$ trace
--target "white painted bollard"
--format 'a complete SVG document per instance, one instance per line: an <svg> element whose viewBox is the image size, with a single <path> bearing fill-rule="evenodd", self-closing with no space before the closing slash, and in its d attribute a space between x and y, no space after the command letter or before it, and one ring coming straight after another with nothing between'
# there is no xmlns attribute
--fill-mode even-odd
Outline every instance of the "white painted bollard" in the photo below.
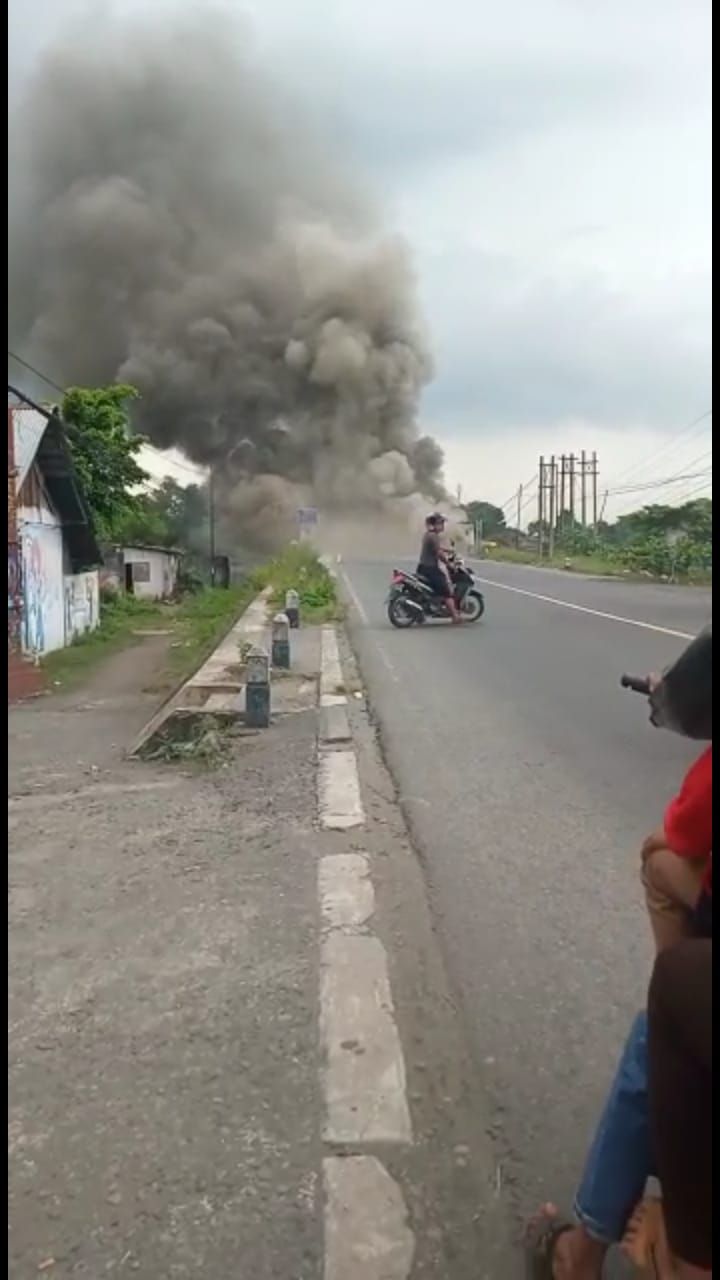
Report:
<svg viewBox="0 0 720 1280"><path fill-rule="evenodd" d="M285 599L285 612L291 629L298 629L300 622L300 601L299 594L295 589L290 589L286 592Z"/></svg>
<svg viewBox="0 0 720 1280"><path fill-rule="evenodd" d="M272 667L289 670L290 664L289 622L285 613L280 613L275 616L272 625Z"/></svg>
<svg viewBox="0 0 720 1280"><path fill-rule="evenodd" d="M270 722L270 664L269 657L265 650L259 646L253 646L247 657L246 664L245 719L247 725L260 728L268 727Z"/></svg>

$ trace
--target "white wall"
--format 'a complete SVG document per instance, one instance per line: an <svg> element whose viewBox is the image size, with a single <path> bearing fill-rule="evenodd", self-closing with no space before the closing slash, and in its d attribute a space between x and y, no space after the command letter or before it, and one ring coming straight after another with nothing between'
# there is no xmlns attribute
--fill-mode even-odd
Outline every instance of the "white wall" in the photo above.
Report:
<svg viewBox="0 0 720 1280"><path fill-rule="evenodd" d="M123 556L125 565L133 564L133 587L135 596L142 599L157 599L171 596L175 590L178 566L178 557L172 553L154 549L123 547Z"/></svg>
<svg viewBox="0 0 720 1280"><path fill-rule="evenodd" d="M63 647L65 643L65 620L63 578L63 551L62 532L55 518L42 520L23 518L25 509L19 509L19 529L22 551L23 593L23 617L22 636L23 648L27 653L42 654Z"/></svg>
<svg viewBox="0 0 720 1280"><path fill-rule="evenodd" d="M99 593L99 575L97 569L74 575L64 575L65 643L69 644L84 633L95 629L99 626L100 618Z"/></svg>

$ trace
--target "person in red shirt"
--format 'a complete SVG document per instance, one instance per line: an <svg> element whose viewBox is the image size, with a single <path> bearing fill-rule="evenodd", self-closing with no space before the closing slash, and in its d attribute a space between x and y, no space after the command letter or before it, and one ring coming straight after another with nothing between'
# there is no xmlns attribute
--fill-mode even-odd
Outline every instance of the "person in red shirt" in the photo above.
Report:
<svg viewBox="0 0 720 1280"><path fill-rule="evenodd" d="M712 748L711 744L690 768L679 791L667 808L662 826L645 840L642 850L642 877L648 911L657 949L662 951L696 932L699 923L702 932L711 932L712 874Z"/></svg>

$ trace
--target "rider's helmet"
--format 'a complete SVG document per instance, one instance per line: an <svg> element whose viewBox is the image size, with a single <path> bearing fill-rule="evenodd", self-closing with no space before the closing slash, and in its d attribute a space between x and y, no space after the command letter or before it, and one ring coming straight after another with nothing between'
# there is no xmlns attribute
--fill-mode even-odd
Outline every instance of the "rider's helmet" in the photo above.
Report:
<svg viewBox="0 0 720 1280"><path fill-rule="evenodd" d="M426 516L425 523L427 529L433 531L444 528L445 518L443 514L436 511Z"/></svg>

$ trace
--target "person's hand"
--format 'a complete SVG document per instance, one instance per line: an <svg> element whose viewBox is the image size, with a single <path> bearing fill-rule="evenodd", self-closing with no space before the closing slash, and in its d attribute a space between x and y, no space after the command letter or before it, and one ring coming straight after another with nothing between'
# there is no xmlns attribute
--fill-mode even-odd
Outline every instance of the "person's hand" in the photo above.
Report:
<svg viewBox="0 0 720 1280"><path fill-rule="evenodd" d="M645 838L641 848L641 861L644 864L650 856L658 850L667 847L667 840L665 832L663 828L658 828Z"/></svg>
<svg viewBox="0 0 720 1280"><path fill-rule="evenodd" d="M662 675L655 673L650 673L647 677L647 681L649 688L650 694L654 693L662 682Z"/></svg>

